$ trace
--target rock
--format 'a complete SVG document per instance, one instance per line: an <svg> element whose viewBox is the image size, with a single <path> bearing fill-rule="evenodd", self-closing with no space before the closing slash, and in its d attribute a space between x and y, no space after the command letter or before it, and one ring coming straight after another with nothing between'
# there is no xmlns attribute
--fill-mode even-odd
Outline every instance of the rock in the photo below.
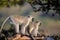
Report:
<svg viewBox="0 0 60 40"><path fill-rule="evenodd" d="M26 36L21 37L21 35L19 34L17 34L12 37L8 38L8 40L29 40L30 38Z"/></svg>

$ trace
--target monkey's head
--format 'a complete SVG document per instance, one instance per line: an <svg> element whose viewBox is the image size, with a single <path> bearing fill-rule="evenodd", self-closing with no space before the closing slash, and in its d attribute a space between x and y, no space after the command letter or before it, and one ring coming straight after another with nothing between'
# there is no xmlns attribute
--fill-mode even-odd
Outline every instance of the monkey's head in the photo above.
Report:
<svg viewBox="0 0 60 40"><path fill-rule="evenodd" d="M29 20L33 22L34 20L34 16L33 18L30 14L28 17Z"/></svg>
<svg viewBox="0 0 60 40"><path fill-rule="evenodd" d="M41 26L41 22L40 21L36 21L37 26Z"/></svg>

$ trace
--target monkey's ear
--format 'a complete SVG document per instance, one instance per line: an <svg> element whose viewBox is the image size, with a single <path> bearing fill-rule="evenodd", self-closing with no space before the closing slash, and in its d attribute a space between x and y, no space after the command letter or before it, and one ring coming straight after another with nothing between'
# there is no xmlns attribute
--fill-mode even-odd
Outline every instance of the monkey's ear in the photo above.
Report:
<svg viewBox="0 0 60 40"><path fill-rule="evenodd" d="M29 15L28 17L30 17Z"/></svg>

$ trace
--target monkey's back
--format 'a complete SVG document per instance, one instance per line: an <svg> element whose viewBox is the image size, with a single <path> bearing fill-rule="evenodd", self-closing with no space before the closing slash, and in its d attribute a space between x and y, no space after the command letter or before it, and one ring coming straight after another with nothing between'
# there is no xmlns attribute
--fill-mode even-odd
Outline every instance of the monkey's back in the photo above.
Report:
<svg viewBox="0 0 60 40"><path fill-rule="evenodd" d="M28 22L27 17L17 15L13 15L11 16L10 16L15 22L20 23L27 22L27 20Z"/></svg>

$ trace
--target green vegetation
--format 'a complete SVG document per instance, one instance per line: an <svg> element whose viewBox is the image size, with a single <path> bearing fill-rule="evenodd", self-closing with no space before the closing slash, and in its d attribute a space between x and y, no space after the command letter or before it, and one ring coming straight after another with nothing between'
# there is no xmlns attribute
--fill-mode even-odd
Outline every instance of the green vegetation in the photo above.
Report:
<svg viewBox="0 0 60 40"><path fill-rule="evenodd" d="M26 2L30 2L31 4L32 0L0 0L0 8L5 7L9 7L13 5L16 6L16 4L21 5L26 1Z"/></svg>
<svg viewBox="0 0 60 40"><path fill-rule="evenodd" d="M10 7L10 6L18 4L21 5L24 3L23 0L0 0L0 7Z"/></svg>

